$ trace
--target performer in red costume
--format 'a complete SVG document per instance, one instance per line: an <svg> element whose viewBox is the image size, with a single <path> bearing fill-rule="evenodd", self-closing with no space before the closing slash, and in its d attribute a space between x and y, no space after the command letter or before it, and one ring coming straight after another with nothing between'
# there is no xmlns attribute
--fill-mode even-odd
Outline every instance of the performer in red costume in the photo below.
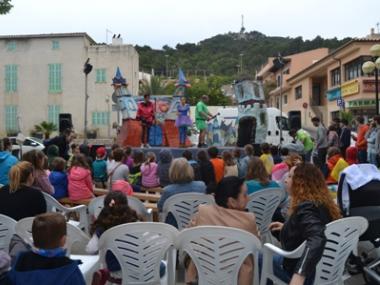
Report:
<svg viewBox="0 0 380 285"><path fill-rule="evenodd" d="M150 94L145 94L144 97L144 101L140 103L139 102L137 113L137 119L141 121L142 129L142 143L141 147L150 147L148 143L149 137L149 131L150 127L154 124L155 118L155 110L154 105L150 100Z"/></svg>

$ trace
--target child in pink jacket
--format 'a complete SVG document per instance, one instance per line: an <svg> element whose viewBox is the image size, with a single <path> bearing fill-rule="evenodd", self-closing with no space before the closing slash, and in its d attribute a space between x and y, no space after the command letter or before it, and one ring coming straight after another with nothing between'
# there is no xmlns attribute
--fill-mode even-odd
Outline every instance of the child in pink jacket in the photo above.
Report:
<svg viewBox="0 0 380 285"><path fill-rule="evenodd" d="M82 154L78 154L73 157L71 166L68 172L68 188L69 198L72 200L79 200L92 198L94 197L93 192L93 186L90 168L87 163L86 157Z"/></svg>
<svg viewBox="0 0 380 285"><path fill-rule="evenodd" d="M142 182L142 186L149 188L157 187L161 185L160 184L157 169L158 171L158 166L156 162L156 157L154 153L152 152L148 152L146 156L146 161L141 167Z"/></svg>

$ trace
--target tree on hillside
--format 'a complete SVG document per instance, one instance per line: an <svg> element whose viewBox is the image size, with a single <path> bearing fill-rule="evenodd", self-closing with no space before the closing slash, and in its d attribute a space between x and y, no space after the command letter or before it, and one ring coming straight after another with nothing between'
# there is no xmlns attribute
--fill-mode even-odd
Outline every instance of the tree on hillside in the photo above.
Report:
<svg viewBox="0 0 380 285"><path fill-rule="evenodd" d="M12 1L10 0L0 0L0 16L1 14L5 14L9 13L9 12L13 6L10 2Z"/></svg>

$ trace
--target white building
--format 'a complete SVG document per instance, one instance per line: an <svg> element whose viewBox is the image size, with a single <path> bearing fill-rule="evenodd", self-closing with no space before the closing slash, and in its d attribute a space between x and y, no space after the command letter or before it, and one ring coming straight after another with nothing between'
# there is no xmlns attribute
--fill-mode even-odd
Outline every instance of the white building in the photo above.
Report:
<svg viewBox="0 0 380 285"><path fill-rule="evenodd" d="M138 81L139 59L138 54L132 45L124 45L121 38L114 38L111 45L97 44L87 33L69 33L65 34L55 34L0 36L0 112L2 116L0 123L0 136L17 132L19 127L23 133L28 135L35 125L45 121L53 122L58 126L59 113L71 113L74 127L79 134L83 134L84 126L85 82L85 76L83 72L83 66L88 57L94 69L88 76L88 130L98 130L98 136L107 137L111 126L117 119L117 113L111 111L112 102L111 97L113 90L111 84L117 67L119 66L128 83L128 87L132 94L138 94Z"/></svg>

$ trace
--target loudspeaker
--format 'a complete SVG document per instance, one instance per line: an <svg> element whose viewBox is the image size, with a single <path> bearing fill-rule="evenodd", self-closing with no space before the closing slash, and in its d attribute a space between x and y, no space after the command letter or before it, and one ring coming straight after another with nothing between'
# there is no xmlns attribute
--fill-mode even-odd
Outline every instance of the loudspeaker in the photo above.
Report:
<svg viewBox="0 0 380 285"><path fill-rule="evenodd" d="M252 117L243 117L243 118L239 120L238 129L237 146L239 147L243 147L247 144L252 144L252 146L255 142L256 126L256 118Z"/></svg>
<svg viewBox="0 0 380 285"><path fill-rule="evenodd" d="M290 129L295 129L297 130L301 128L301 111L289 111L288 114L289 125Z"/></svg>
<svg viewBox="0 0 380 285"><path fill-rule="evenodd" d="M73 128L72 119L72 115L69 113L62 113L60 114L59 115L59 131L61 134L64 130Z"/></svg>

